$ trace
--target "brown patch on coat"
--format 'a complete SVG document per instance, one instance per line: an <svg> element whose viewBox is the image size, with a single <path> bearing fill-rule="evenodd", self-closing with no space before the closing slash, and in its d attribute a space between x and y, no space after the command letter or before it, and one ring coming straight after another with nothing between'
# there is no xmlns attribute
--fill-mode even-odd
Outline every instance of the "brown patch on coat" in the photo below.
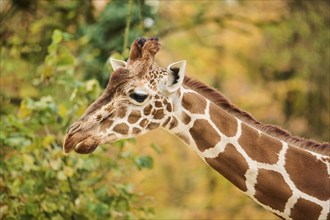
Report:
<svg viewBox="0 0 330 220"><path fill-rule="evenodd" d="M134 110L136 111L132 111L129 116L128 118L128 122L131 124L133 124L137 122L141 117L141 115L140 111Z"/></svg>
<svg viewBox="0 0 330 220"><path fill-rule="evenodd" d="M278 159L278 155L280 151L282 148L282 143L279 141L263 133L258 134L260 133L258 131L253 128L250 127L244 123L242 123L242 133L238 141L240 145L252 160L253 160L264 163L273 164L277 163Z"/></svg>
<svg viewBox="0 0 330 220"><path fill-rule="evenodd" d="M113 106L112 105L108 105L105 109L105 111L110 112L112 112L113 108Z"/></svg>
<svg viewBox="0 0 330 220"><path fill-rule="evenodd" d="M162 127L166 127L167 123L168 124L171 119L171 117L168 117L162 125Z"/></svg>
<svg viewBox="0 0 330 220"><path fill-rule="evenodd" d="M190 120L191 122L191 117L187 114L184 112L182 112L182 120L184 124L189 124Z"/></svg>
<svg viewBox="0 0 330 220"><path fill-rule="evenodd" d="M102 115L97 115L96 120L99 121L102 119Z"/></svg>
<svg viewBox="0 0 330 220"><path fill-rule="evenodd" d="M105 119L107 120L103 120L101 123L100 130L103 131L104 131L112 125L114 121L110 119Z"/></svg>
<svg viewBox="0 0 330 220"><path fill-rule="evenodd" d="M227 144L225 151L219 154L218 157L214 158L207 158L205 159L208 164L219 173L240 189L243 191L247 191L245 174L249 168L248 164L245 159L236 149L232 144Z"/></svg>
<svg viewBox="0 0 330 220"><path fill-rule="evenodd" d="M140 126L144 128L147 124L148 122L148 120L147 119L143 119L139 124Z"/></svg>
<svg viewBox="0 0 330 220"><path fill-rule="evenodd" d="M175 128L178 124L178 120L174 117L172 117L172 119L169 125L169 129L171 129Z"/></svg>
<svg viewBox="0 0 330 220"><path fill-rule="evenodd" d="M137 134L141 132L142 131L138 128L136 128L134 127L132 132L134 133L132 134Z"/></svg>
<svg viewBox="0 0 330 220"><path fill-rule="evenodd" d="M282 175L277 172L270 170L260 169L258 173L257 180L255 187L256 192L255 197L258 201L269 206L274 209L283 212L285 208L286 203L292 195L292 191L288 185L285 181Z"/></svg>
<svg viewBox="0 0 330 220"><path fill-rule="evenodd" d="M207 149L214 147L221 139L219 135L208 122L207 120L203 119L199 119L194 122L193 126L190 130L190 132L199 150L202 152Z"/></svg>
<svg viewBox="0 0 330 220"><path fill-rule="evenodd" d="M158 101L156 101L155 104L156 107L158 108L162 107L162 102Z"/></svg>
<svg viewBox="0 0 330 220"><path fill-rule="evenodd" d="M285 168L296 187L303 192L315 197L321 200L328 200L330 197L330 182L326 164L319 160L315 156L308 152L302 150L298 148L289 147L286 154L286 161Z"/></svg>
<svg viewBox="0 0 330 220"><path fill-rule="evenodd" d="M154 129L158 128L160 124L159 123L155 123L151 122L147 127L147 129L151 130Z"/></svg>
<svg viewBox="0 0 330 220"><path fill-rule="evenodd" d="M203 97L197 94L191 93L186 93L183 95L182 102L182 106L190 112L194 114L204 114L204 111L206 107L207 102L206 101Z"/></svg>
<svg viewBox="0 0 330 220"><path fill-rule="evenodd" d="M298 200L291 210L291 212L290 217L293 219L303 219L314 220L318 219L320 214L321 214L322 208L322 207L310 201L300 198Z"/></svg>
<svg viewBox="0 0 330 220"><path fill-rule="evenodd" d="M118 113L118 117L120 118L124 118L126 114L127 110L126 108L120 108Z"/></svg>
<svg viewBox="0 0 330 220"><path fill-rule="evenodd" d="M222 133L228 137L231 137L236 135L237 131L237 120L232 116L231 116L226 112L215 105L216 104L211 103L210 108L210 118L214 123L220 131Z"/></svg>
<svg viewBox="0 0 330 220"><path fill-rule="evenodd" d="M163 109L159 109L157 110L153 113L154 117L154 119L161 119L165 116L164 111Z"/></svg>
<svg viewBox="0 0 330 220"><path fill-rule="evenodd" d="M149 115L150 114L152 109L152 105L149 104L146 108L145 106L143 113L144 111L144 115Z"/></svg>
<svg viewBox="0 0 330 220"><path fill-rule="evenodd" d="M128 132L129 128L127 124L123 123L116 125L113 129L114 131L120 134L128 134Z"/></svg>
<svg viewBox="0 0 330 220"><path fill-rule="evenodd" d="M166 108L168 112L172 112L173 109L171 103L167 103Z"/></svg>

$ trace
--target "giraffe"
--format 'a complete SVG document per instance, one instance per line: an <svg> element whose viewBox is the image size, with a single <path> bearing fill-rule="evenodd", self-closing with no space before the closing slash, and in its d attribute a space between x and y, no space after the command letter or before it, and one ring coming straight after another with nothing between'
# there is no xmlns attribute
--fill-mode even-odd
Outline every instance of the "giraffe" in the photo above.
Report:
<svg viewBox="0 0 330 220"><path fill-rule="evenodd" d="M249 114L230 103L222 94L200 82L185 76L186 61L184 60L170 64L167 68L158 67L153 60L160 48L159 38L147 38L142 37L137 39L132 43L128 61L109 59L114 70L104 92L95 102L90 105L80 119L70 126L64 139L63 149L66 154L73 150L78 153L87 154L93 152L98 145L136 136L160 127L177 136L199 155L203 161L233 184L254 201L281 218L288 219L330 219L330 143L320 143L293 136L287 132L277 127L260 123Z"/></svg>

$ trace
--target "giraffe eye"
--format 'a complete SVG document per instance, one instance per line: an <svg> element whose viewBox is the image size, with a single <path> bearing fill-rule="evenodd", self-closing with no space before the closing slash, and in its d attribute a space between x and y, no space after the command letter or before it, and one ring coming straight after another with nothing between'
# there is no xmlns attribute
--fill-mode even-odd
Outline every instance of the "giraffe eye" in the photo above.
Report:
<svg viewBox="0 0 330 220"><path fill-rule="evenodd" d="M145 101L145 100L148 96L147 94L133 93L132 93L128 96L137 102L141 103Z"/></svg>

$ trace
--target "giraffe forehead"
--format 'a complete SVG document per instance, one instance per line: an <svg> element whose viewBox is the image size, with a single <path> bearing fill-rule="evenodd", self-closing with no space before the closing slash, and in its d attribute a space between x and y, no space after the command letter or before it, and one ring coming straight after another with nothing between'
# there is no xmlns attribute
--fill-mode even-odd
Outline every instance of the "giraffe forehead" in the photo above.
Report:
<svg viewBox="0 0 330 220"><path fill-rule="evenodd" d="M145 93L149 92L149 93L153 91L157 92L159 89L159 85L164 82L162 82L167 73L163 73L154 71L147 74L142 77L134 77L125 85L125 89L122 91L126 91L133 90L138 93Z"/></svg>
<svg viewBox="0 0 330 220"><path fill-rule="evenodd" d="M129 75L133 77L137 76L138 77L142 79L147 79L147 80L160 78L166 75L167 75L167 70L154 64L153 64L147 68L145 68L143 63L140 61L136 61L136 62L129 66L127 69L129 71Z"/></svg>
<svg viewBox="0 0 330 220"><path fill-rule="evenodd" d="M157 82L162 79L168 74L166 70L161 68L155 68L151 70L148 73L143 76L144 79L148 81L148 82L153 81Z"/></svg>
<svg viewBox="0 0 330 220"><path fill-rule="evenodd" d="M145 69L138 60L135 63L129 66L126 70L128 74L122 76L114 73L115 76L111 76L111 81L116 82L110 84L118 86L118 81L122 82L121 84L122 88L116 89L117 93L127 93L134 90L139 88L146 91L150 92L155 91L157 94L159 90L162 90L162 85L166 83L165 81L168 73L167 73L166 69L153 65L146 69Z"/></svg>

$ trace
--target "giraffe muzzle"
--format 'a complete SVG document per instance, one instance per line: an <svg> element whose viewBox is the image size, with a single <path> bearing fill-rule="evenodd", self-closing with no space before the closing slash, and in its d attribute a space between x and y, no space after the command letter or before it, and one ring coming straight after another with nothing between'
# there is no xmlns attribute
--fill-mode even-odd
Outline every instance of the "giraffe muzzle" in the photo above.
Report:
<svg viewBox="0 0 330 220"><path fill-rule="evenodd" d="M78 153L83 154L87 154L91 153L96 149L99 144L100 146L100 141L96 138L92 136L80 133L76 133L72 134L70 133L66 135L64 139L63 150L66 153L68 153L72 151L73 150Z"/></svg>

